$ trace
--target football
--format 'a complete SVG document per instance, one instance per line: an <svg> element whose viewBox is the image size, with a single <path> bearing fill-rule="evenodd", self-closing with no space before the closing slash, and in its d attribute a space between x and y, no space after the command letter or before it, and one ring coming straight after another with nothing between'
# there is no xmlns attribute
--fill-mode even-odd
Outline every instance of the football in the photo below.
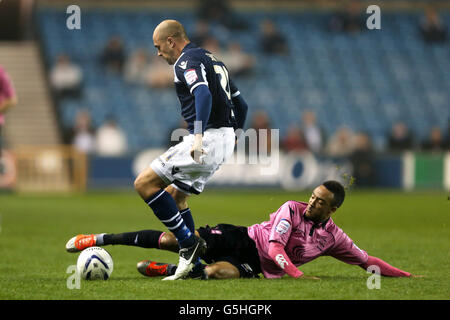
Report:
<svg viewBox="0 0 450 320"><path fill-rule="evenodd" d="M77 263L77 271L81 278L87 280L108 280L113 270L113 260L111 256L105 249L98 247L89 247L81 252L78 258Z"/></svg>

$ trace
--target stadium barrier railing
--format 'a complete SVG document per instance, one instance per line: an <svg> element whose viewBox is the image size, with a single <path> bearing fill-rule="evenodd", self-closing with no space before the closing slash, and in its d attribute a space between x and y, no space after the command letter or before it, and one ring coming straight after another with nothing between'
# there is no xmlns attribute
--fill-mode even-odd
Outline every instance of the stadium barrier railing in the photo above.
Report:
<svg viewBox="0 0 450 320"><path fill-rule="evenodd" d="M86 155L71 146L63 145L56 145L54 146L20 146L11 151L15 156L16 173L15 182L12 189L19 192L80 192L85 191L88 171Z"/></svg>

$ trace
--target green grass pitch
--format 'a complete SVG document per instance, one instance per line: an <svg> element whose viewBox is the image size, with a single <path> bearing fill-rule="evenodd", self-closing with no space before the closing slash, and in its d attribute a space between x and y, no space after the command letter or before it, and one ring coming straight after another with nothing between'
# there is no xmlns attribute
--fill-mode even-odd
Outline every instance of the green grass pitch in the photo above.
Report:
<svg viewBox="0 0 450 320"><path fill-rule="evenodd" d="M352 238L359 247L401 269L425 276L421 278L381 278L380 289L367 289L367 280L370 275L359 267L347 265L330 257L322 257L299 268L306 274L320 277L321 280L294 279L287 276L273 280L263 279L213 280L209 281L189 280L165 283L159 278L145 278L136 271L136 262L145 259L176 263L179 257L175 254L158 250L119 246L106 247L114 259L114 271L109 281L82 281L79 289L69 289L67 285L71 273L66 272L70 266L76 264L78 254L67 253L64 248L66 241L75 234L108 232L113 233L146 229L165 229L135 192L95 192L73 195L26 195L0 194L0 299L135 299L158 300L292 300L329 299L449 299L450 233L450 202L445 192L355 191L348 192L345 203L333 217L335 222ZM191 198L190 204L197 226L224 222L240 225L249 225L263 221L286 200L307 200L310 193L296 193L264 191L241 191L211 190Z"/></svg>

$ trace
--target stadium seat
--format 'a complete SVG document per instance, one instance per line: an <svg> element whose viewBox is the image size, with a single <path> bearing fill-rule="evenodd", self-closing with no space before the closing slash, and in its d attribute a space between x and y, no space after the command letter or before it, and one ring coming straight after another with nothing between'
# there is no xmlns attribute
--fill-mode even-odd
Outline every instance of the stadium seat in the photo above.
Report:
<svg viewBox="0 0 450 320"><path fill-rule="evenodd" d="M418 13L401 13L389 12L383 14L382 27L386 32L366 31L358 35L337 34L325 31L329 15L324 13L292 12L245 12L240 15L252 26L249 30L236 32L235 37L247 52L251 52L256 58L256 69L252 77L234 79L251 108L266 110L270 116L273 128L280 128L283 135L288 124L300 122L301 111L307 108L315 110L318 115L319 126L327 129L328 136L343 123L358 130L364 130L380 141L394 121L405 118L420 137L426 135L430 126L436 124L444 127L449 116L448 102L450 98L450 50L448 45L432 47L424 45L418 34L417 24L421 17ZM99 124L108 116L114 116L126 130L131 148L137 150L147 147L167 146L167 131L179 123L179 105L173 90L154 90L127 85L121 77L106 75L98 64L98 57L109 36L118 35L124 39L125 50L127 54L140 47L146 47L153 53L152 31L162 17L172 17L181 21L189 32L193 30L195 25L194 15L189 12L172 12L143 10L97 9L83 9L83 29L73 32L59 26L65 23L65 10L43 7L38 10L37 19L47 66L51 66L60 52L68 52L84 71L84 95L80 101L67 101L59 104L62 125L68 126L73 122L76 110L82 107L90 108L95 124ZM290 57L270 57L259 53L259 22L265 18L271 18L285 34L291 47ZM443 20L449 21L449 13L442 13Z"/></svg>

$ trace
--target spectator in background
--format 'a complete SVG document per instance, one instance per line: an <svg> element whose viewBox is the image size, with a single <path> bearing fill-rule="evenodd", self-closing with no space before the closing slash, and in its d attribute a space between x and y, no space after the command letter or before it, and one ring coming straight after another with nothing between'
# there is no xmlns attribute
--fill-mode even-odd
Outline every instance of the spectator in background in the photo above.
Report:
<svg viewBox="0 0 450 320"><path fill-rule="evenodd" d="M121 38L116 36L110 39L107 43L101 54L100 60L102 64L108 71L121 74L122 73L126 57L125 58L125 53L123 45L123 42Z"/></svg>
<svg viewBox="0 0 450 320"><path fill-rule="evenodd" d="M447 130L445 140L445 150L450 150L450 119L449 117L447 124Z"/></svg>
<svg viewBox="0 0 450 320"><path fill-rule="evenodd" d="M303 127L305 137L307 145L308 145L310 150L314 153L321 153L323 146L323 133L321 129L317 124L316 120L316 116L314 112L309 110L304 112L302 117Z"/></svg>
<svg viewBox="0 0 450 320"><path fill-rule="evenodd" d="M405 151L413 149L414 145L413 137L406 125L402 122L398 122L394 124L388 138L388 150L394 152L398 152Z"/></svg>
<svg viewBox="0 0 450 320"><path fill-rule="evenodd" d="M291 126L288 131L287 134L283 140L282 139L281 145L282 149L286 152L300 152L309 150L308 145L303 132L298 126Z"/></svg>
<svg viewBox="0 0 450 320"><path fill-rule="evenodd" d="M150 65L148 57L146 50L141 48L135 51L127 60L125 64L124 71L124 77L127 82L132 84L147 85L148 83L148 79L150 71Z"/></svg>
<svg viewBox="0 0 450 320"><path fill-rule="evenodd" d="M74 98L79 98L81 95L83 75L82 69L77 65L71 61L70 57L66 54L60 54L57 58L55 63L50 72L50 84L54 92L57 99Z"/></svg>
<svg viewBox="0 0 450 320"><path fill-rule="evenodd" d="M139 49L134 52L125 64L124 73L125 80L130 83L140 85L148 86L154 88L164 88L171 87L173 84L174 76L173 69L157 56L153 57L149 60L147 52L145 49Z"/></svg>
<svg viewBox="0 0 450 320"><path fill-rule="evenodd" d="M72 145L79 151L88 154L92 154L95 150L95 141L94 134L95 136L95 131L91 123L91 117L88 111L84 110L80 110L77 114L74 126L72 130Z"/></svg>
<svg viewBox="0 0 450 320"><path fill-rule="evenodd" d="M222 53L219 41L214 37L212 36L209 37L204 39L204 43L203 48L219 58L220 58Z"/></svg>
<svg viewBox="0 0 450 320"><path fill-rule="evenodd" d="M3 147L2 140L2 128L5 123L5 113L11 108L17 105L17 98L15 90L12 82L9 76L0 64L0 175L4 174L4 167L2 159L2 151Z"/></svg>
<svg viewBox="0 0 450 320"><path fill-rule="evenodd" d="M230 5L228 0L200 0L198 8L198 19L209 22L214 22L218 23L231 30L244 30L248 28L248 24L244 21L238 18L233 11Z"/></svg>
<svg viewBox="0 0 450 320"><path fill-rule="evenodd" d="M243 51L241 46L239 42L235 41L229 43L227 50L220 53L220 60L222 60L227 67L228 70L232 76L245 76L251 74L253 70L255 60L253 56Z"/></svg>
<svg viewBox="0 0 450 320"><path fill-rule="evenodd" d="M445 143L442 132L440 127L436 126L433 126L430 131L429 136L422 144L422 149L423 151L432 152L441 152L445 150Z"/></svg>
<svg viewBox="0 0 450 320"><path fill-rule="evenodd" d="M436 9L430 6L425 12L425 16L424 20L420 23L420 31L423 38L426 43L442 43L446 42L447 38L447 31L445 26L441 20L438 13Z"/></svg>
<svg viewBox="0 0 450 320"><path fill-rule="evenodd" d="M204 47L204 44L207 39L212 36L210 24L205 20L197 20L195 24L195 28L193 34L190 39L195 44L200 47Z"/></svg>
<svg viewBox="0 0 450 320"><path fill-rule="evenodd" d="M347 126L342 126L331 136L326 146L326 153L331 156L340 157L346 157L350 156L354 149L354 138L353 133Z"/></svg>
<svg viewBox="0 0 450 320"><path fill-rule="evenodd" d="M257 140L256 150L259 155L260 150L262 153L267 152L267 154L271 154L271 131L269 117L265 111L260 110L256 111L252 119L251 126L252 129L256 130ZM265 139L266 136L266 148L260 149L260 143L261 139ZM254 148L247 147L246 150L251 150Z"/></svg>
<svg viewBox="0 0 450 320"><path fill-rule="evenodd" d="M269 20L270 19L266 19L261 22L260 27L260 35L261 33L260 43L261 49L264 53L274 55L287 55L289 52L289 50L286 39L283 34L280 33L273 21Z"/></svg>
<svg viewBox="0 0 450 320"><path fill-rule="evenodd" d="M360 132L355 135L354 140L354 148L350 156L350 161L353 167L353 175L355 179L358 186L373 186L375 181L374 180L375 176L374 171L374 163L373 165L374 153L370 137L366 133Z"/></svg>
<svg viewBox="0 0 450 320"><path fill-rule="evenodd" d="M114 118L110 117L98 128L95 136L96 154L103 156L120 156L126 153L127 149L127 141L126 136L124 132L117 124Z"/></svg>
<svg viewBox="0 0 450 320"><path fill-rule="evenodd" d="M336 32L357 33L362 32L365 28L365 18L362 11L362 6L358 1L354 0L344 1L341 8L331 19L329 26L330 31Z"/></svg>
<svg viewBox="0 0 450 320"><path fill-rule="evenodd" d="M151 60L151 64L149 70L147 81L149 86L153 88L161 89L166 88L173 87L174 81L174 75L173 68L169 65L162 59L160 57L154 56Z"/></svg>

